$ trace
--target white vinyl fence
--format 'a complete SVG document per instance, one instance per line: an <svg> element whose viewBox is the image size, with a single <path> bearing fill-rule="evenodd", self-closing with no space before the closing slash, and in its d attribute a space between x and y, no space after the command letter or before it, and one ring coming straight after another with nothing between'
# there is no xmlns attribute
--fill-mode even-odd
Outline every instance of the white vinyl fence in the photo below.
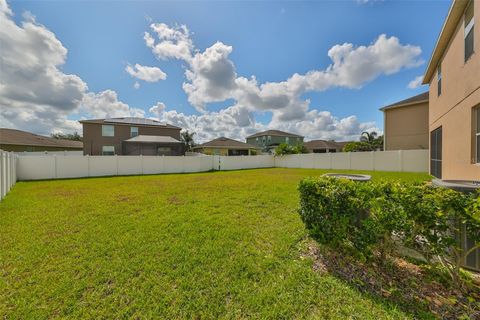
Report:
<svg viewBox="0 0 480 320"><path fill-rule="evenodd" d="M16 155L11 152L7 152L0 150L0 200L4 198L6 194L10 191L11 187L15 184L17 180Z"/></svg>
<svg viewBox="0 0 480 320"><path fill-rule="evenodd" d="M277 156L266 155L248 156L199 156L192 157L184 156L64 156L60 155L18 156L17 170L18 180L32 180L86 177L175 173L204 172L214 170L229 170L276 167L293 168L341 169L389 171L428 172L428 150L406 150L402 151L342 153L308 154Z"/></svg>

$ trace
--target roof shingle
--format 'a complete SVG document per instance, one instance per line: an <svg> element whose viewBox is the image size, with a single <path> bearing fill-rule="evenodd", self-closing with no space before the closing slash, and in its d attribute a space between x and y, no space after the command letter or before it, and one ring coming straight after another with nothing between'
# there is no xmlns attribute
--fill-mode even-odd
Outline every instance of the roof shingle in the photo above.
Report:
<svg viewBox="0 0 480 320"><path fill-rule="evenodd" d="M13 145L23 145L40 146L49 147L68 148L72 148L83 149L83 142L77 141L58 139L43 136L24 131L14 129L0 128L0 144Z"/></svg>

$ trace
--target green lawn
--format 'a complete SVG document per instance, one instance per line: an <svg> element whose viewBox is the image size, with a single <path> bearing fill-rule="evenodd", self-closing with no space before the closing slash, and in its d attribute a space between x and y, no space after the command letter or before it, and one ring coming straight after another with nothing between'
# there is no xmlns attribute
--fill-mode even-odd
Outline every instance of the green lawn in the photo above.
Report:
<svg viewBox="0 0 480 320"><path fill-rule="evenodd" d="M242 171L146 176L135 176L28 182L19 182L0 204L0 317L25 319L60 318L209 318L267 318L278 319L307 318L403 319L413 317L396 306L361 293L344 282L328 274L321 275L313 271L311 259L302 259L306 232L297 212L298 202L297 184L302 177L317 176L328 171L300 169L260 169ZM425 174L372 172L374 179L426 180L430 177Z"/></svg>

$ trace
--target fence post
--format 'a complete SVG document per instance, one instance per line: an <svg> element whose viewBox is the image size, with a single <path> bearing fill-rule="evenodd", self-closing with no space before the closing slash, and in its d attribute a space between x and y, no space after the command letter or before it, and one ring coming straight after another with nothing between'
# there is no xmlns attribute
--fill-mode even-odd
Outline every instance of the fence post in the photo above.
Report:
<svg viewBox="0 0 480 320"><path fill-rule="evenodd" d="M370 154L371 152L371 170L374 171L375 171L375 151L371 151Z"/></svg>
<svg viewBox="0 0 480 320"><path fill-rule="evenodd" d="M10 172L11 168L11 164L10 155L7 151L6 158L6 169L7 169L4 176L6 179L6 193L10 190L11 180Z"/></svg>
<svg viewBox="0 0 480 320"><path fill-rule="evenodd" d="M118 162L118 155L116 154L113 156L115 157L116 169L116 175L118 176L119 169Z"/></svg>
<svg viewBox="0 0 480 320"><path fill-rule="evenodd" d="M351 170L351 164L352 152L348 152L348 162L349 164L348 169Z"/></svg>
<svg viewBox="0 0 480 320"><path fill-rule="evenodd" d="M57 173L57 158L56 154L53 155L54 159L54 178L57 178L58 174Z"/></svg>
<svg viewBox="0 0 480 320"><path fill-rule="evenodd" d="M399 171L402 172L403 172L403 150L398 150L399 164Z"/></svg>
<svg viewBox="0 0 480 320"><path fill-rule="evenodd" d="M86 155L87 159L87 176L89 177L91 176L90 169L90 155L88 154Z"/></svg>
<svg viewBox="0 0 480 320"><path fill-rule="evenodd" d="M143 158L143 154L140 154L141 168L141 174L144 175L144 167Z"/></svg>
<svg viewBox="0 0 480 320"><path fill-rule="evenodd" d="M3 171L3 159L4 153L1 149L0 152L0 200L3 199L3 188L4 190L3 183L4 178Z"/></svg>

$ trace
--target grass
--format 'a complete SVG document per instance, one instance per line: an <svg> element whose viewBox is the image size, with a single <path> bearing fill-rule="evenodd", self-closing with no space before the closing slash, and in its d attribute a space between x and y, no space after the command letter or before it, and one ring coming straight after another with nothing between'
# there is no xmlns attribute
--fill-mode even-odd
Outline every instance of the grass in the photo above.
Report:
<svg viewBox="0 0 480 320"><path fill-rule="evenodd" d="M97 178L30 182L19 182L0 204L0 315L6 318L38 319L49 318L233 318L309 318L402 319L414 317L395 305L364 294L330 274L321 275L312 270L312 260L303 256L306 232L296 210L298 206L297 184L302 177L320 175L327 170L277 169L267 169L191 174ZM374 179L429 180L427 174L371 172Z"/></svg>

